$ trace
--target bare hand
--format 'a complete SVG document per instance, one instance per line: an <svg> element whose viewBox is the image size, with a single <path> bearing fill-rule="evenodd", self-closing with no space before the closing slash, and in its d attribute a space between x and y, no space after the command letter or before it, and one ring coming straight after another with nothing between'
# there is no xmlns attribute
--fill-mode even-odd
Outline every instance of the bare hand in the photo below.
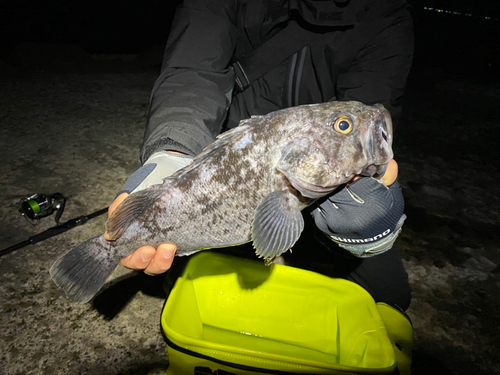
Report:
<svg viewBox="0 0 500 375"><path fill-rule="evenodd" d="M384 183L386 186L390 186L397 180L398 174L398 166L397 162L393 159L391 159L388 163L386 172L385 173L381 178ZM357 175L352 179L352 183L353 182L362 177L361 175Z"/></svg>
<svg viewBox="0 0 500 375"><path fill-rule="evenodd" d="M389 160L388 166L386 172L382 178L382 179L387 187L393 184L396 180L398 176L398 166L397 162L393 159L392 158L390 162Z"/></svg>
<svg viewBox="0 0 500 375"><path fill-rule="evenodd" d="M135 270L142 270L147 274L153 276L166 272L171 267L174 257L176 249L176 245L172 243L164 243L159 245L157 249L151 246L143 246L139 248L132 254L124 258L121 262L123 266ZM109 216L116 208L128 195L127 193L121 193L110 206L108 210ZM110 240L108 234L104 233L105 239Z"/></svg>

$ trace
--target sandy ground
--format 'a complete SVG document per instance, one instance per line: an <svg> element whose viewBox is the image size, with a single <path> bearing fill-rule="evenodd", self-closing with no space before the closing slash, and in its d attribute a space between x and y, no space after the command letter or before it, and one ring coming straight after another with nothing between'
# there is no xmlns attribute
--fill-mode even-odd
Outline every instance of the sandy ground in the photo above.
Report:
<svg viewBox="0 0 500 375"><path fill-rule="evenodd" d="M500 328L500 263L498 151L500 103L500 92L490 79L455 76L438 69L415 66L410 80L404 117L396 131L395 152L400 165L400 179L406 198L408 219L399 241L413 290L413 301L409 311L415 332L414 374L499 374ZM159 69L158 53L152 50L136 56L88 55L77 48L53 45L24 45L13 51L8 62L2 62L0 84L0 249L10 246L54 225L53 218L46 218L37 226L30 225L17 212L19 200L27 194L62 192L69 198L62 221L102 209L111 202L128 176L139 166L138 153L151 88ZM152 278L118 267L107 289L90 304L78 305L66 299L49 278L48 269L56 258L80 242L103 231L105 217L101 216L84 225L41 243L23 248L0 258L0 374L155 374L164 372L167 365L166 348L159 330L159 317L164 298L160 277Z"/></svg>

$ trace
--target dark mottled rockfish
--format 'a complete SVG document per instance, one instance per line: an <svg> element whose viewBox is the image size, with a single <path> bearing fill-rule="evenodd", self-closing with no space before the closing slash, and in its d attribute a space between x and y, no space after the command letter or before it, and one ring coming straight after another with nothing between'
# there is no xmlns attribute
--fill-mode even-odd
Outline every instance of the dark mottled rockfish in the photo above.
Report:
<svg viewBox="0 0 500 375"><path fill-rule="evenodd" d="M232 246L252 241L257 255L270 260L291 248L298 239L304 227L301 211L316 199L326 195L359 174L375 176L384 174L387 163L392 159L392 123L388 112L382 105L368 106L358 102L330 102L321 104L307 105L277 111L264 116L256 116L242 121L238 127L222 134L185 168L165 179L163 183L132 194L123 201L108 219L107 230L113 241L106 241L102 235L86 241L56 261L49 272L56 284L77 302L87 302L96 294L121 260L142 245L156 246L165 241L175 242L178 247L176 255L188 255L200 250Z"/></svg>

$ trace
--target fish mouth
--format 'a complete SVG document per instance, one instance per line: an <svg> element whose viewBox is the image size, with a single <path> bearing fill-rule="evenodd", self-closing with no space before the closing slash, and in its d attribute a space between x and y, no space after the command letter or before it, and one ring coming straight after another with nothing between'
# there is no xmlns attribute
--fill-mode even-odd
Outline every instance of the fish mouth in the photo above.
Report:
<svg viewBox="0 0 500 375"><path fill-rule="evenodd" d="M330 186L326 187L315 184L305 181L290 174L286 174L286 176L293 188L299 191L301 195L307 198L316 199L322 197L335 190L338 186Z"/></svg>
<svg viewBox="0 0 500 375"><path fill-rule="evenodd" d="M360 173L360 175L374 178L379 179L386 173L388 165L388 163L383 164L375 165L377 164L371 164L365 167Z"/></svg>
<svg viewBox="0 0 500 375"><path fill-rule="evenodd" d="M348 182L349 176L345 174L345 179L338 178L338 183L327 186L320 185L305 181L289 173L284 173L289 182L293 188L300 192L300 194L304 197L312 199L318 199L332 192L340 185ZM383 164L371 164L362 169L358 174L362 176L371 177L378 179L382 178L386 171L387 171L388 163ZM351 174L351 178L355 176Z"/></svg>

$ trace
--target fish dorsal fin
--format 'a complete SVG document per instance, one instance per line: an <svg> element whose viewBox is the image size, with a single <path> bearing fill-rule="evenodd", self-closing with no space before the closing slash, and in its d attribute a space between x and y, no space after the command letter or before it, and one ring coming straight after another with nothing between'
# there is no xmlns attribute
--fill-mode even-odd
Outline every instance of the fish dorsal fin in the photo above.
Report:
<svg viewBox="0 0 500 375"><path fill-rule="evenodd" d="M250 131L253 126L260 124L265 116L259 116L253 117L243 120L242 120L238 126L218 135L215 141L207 146L202 152L195 157L192 163L177 172L171 176L166 178L165 180L176 179L180 175L196 168L201 164L205 162L205 159L216 153L221 149L225 147L246 132Z"/></svg>
<svg viewBox="0 0 500 375"><path fill-rule="evenodd" d="M110 239L115 240L121 237L127 228L139 217L159 199L161 195L161 191L154 187L153 187L139 191L128 196L114 211L109 218L106 224L106 230Z"/></svg>
<svg viewBox="0 0 500 375"><path fill-rule="evenodd" d="M300 208L300 204L292 194L287 190L273 192L267 195L259 205L256 210L252 231L252 236L253 246L256 251L256 254L268 260L272 259L290 249L299 238L304 226L304 222Z"/></svg>

